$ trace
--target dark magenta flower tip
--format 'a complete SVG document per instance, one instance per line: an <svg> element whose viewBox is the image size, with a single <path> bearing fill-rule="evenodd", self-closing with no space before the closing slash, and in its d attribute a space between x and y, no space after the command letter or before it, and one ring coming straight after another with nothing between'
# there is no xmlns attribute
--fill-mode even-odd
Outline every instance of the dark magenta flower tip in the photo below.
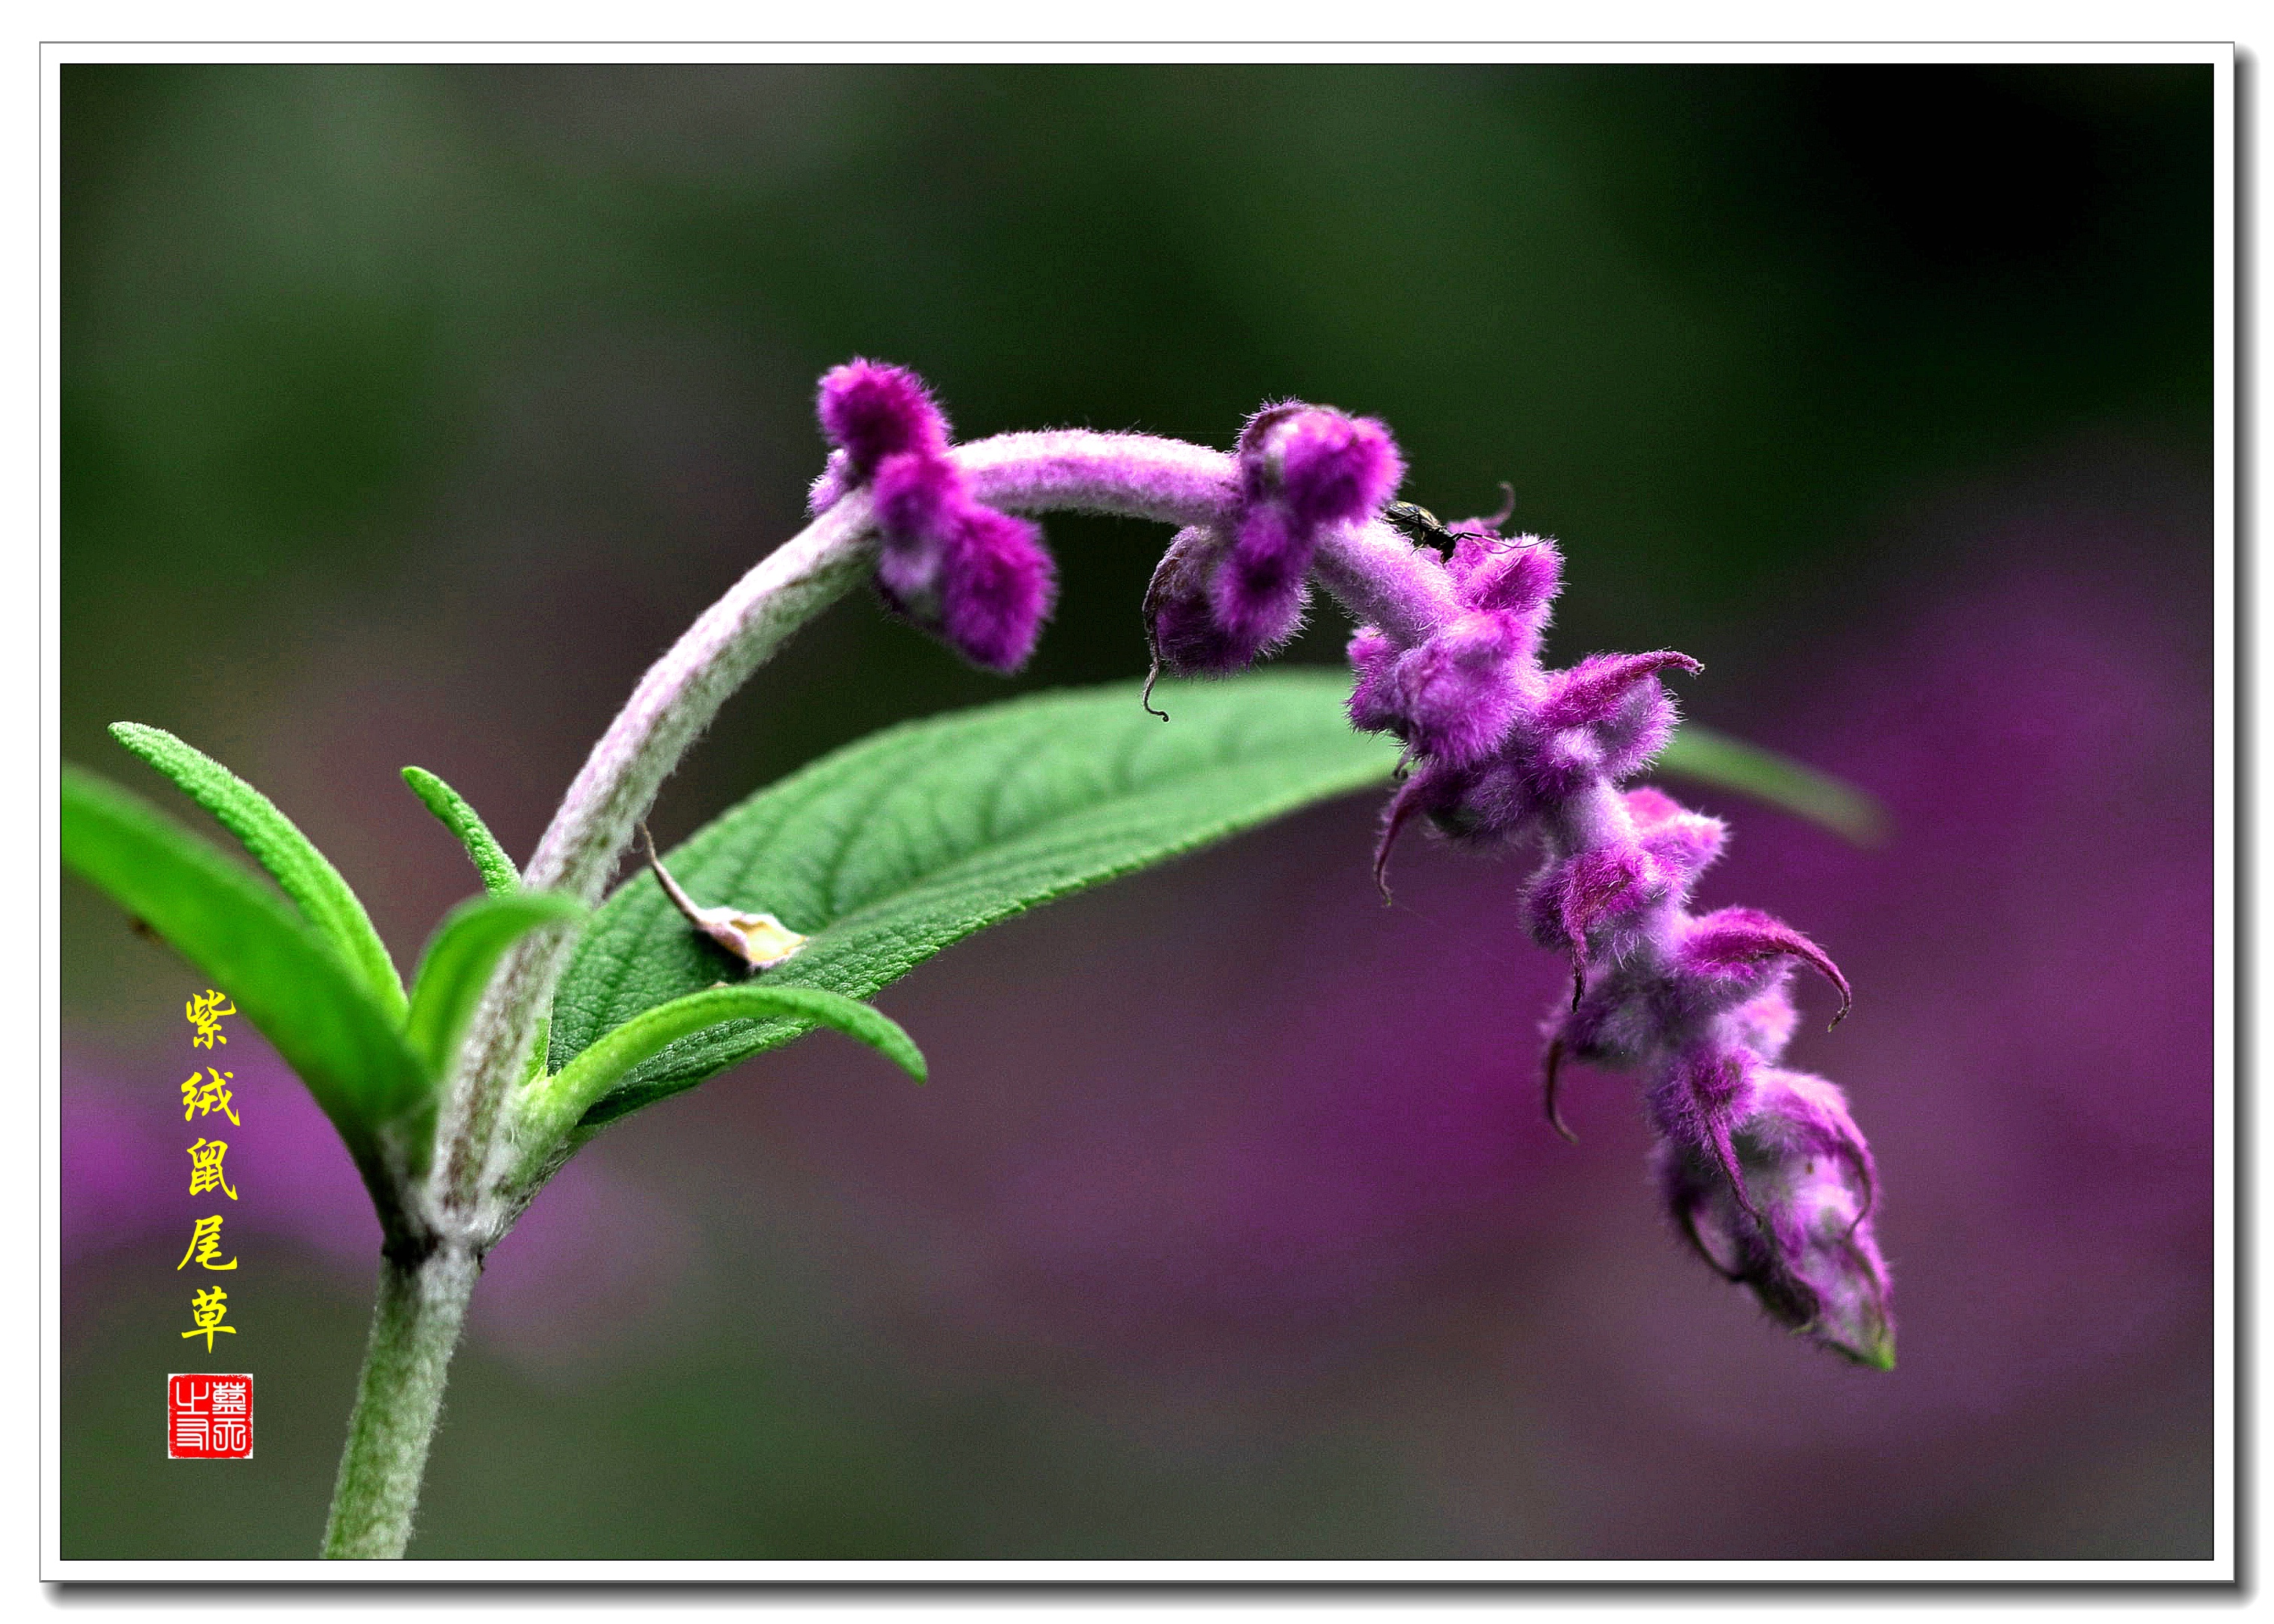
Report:
<svg viewBox="0 0 2274 1624"><path fill-rule="evenodd" d="M1219 620L1211 587L1229 546L1222 537L1209 526L1194 525L1178 531L1156 567L1141 607L1148 644L1156 669L1179 674L1224 674L1244 668L1254 659L1260 646L1251 639L1237 635Z"/></svg>
<svg viewBox="0 0 2274 1624"><path fill-rule="evenodd" d="M1860 1364L1885 1371L1895 1363L1889 1274L1869 1222L1878 1191L1870 1153L1837 1087L1819 1078L1765 1066L1756 1078L1753 1097L1729 1139L1751 1203L1741 1207L1730 1177L1713 1150L1669 1137L1657 1153L1661 1187L1675 1227L1703 1259L1727 1278L1748 1286L1768 1315L1794 1331Z"/></svg>
<svg viewBox="0 0 2274 1624"><path fill-rule="evenodd" d="M1270 449L1278 458L1281 487L1287 505L1300 522L1307 525L1354 522L1377 511L1403 481L1404 466L1387 428L1374 419L1352 417L1323 408L1296 415L1279 431Z"/></svg>
<svg viewBox="0 0 2274 1624"><path fill-rule="evenodd" d="M1827 954L1804 935L1765 913L1747 907L1728 907L1694 920L1675 951L1677 971L1701 981L1746 983L1757 982L1760 968L1788 959L1810 964L1837 989L1841 1002L1831 1025L1836 1027L1853 1004L1849 983Z"/></svg>
<svg viewBox="0 0 2274 1624"><path fill-rule="evenodd" d="M1389 858L1401 831L1415 815L1436 817L1451 812L1458 806L1465 784L1464 775L1457 770L1434 763L1413 772L1397 789L1387 808L1375 852L1373 870L1375 883L1385 902L1391 897L1386 878Z"/></svg>
<svg viewBox="0 0 2274 1624"><path fill-rule="evenodd" d="M1636 688L1671 666L1696 674L1703 667L1691 657L1671 650L1659 650L1647 653L1589 657L1562 674L1540 709L1543 725L1553 727L1577 727L1606 723L1617 718L1629 703Z"/></svg>
<svg viewBox="0 0 2274 1624"><path fill-rule="evenodd" d="M944 455L950 440L947 420L920 379L907 369L857 357L825 373L818 388L817 414L829 440L847 453L855 482L870 473L887 456L911 452L936 457Z"/></svg>
<svg viewBox="0 0 2274 1624"><path fill-rule="evenodd" d="M973 504L960 517L943 571L938 633L973 664L1000 673L1012 673L1025 664L1054 605L1057 583L1053 560L1041 544L1038 528L1030 522Z"/></svg>

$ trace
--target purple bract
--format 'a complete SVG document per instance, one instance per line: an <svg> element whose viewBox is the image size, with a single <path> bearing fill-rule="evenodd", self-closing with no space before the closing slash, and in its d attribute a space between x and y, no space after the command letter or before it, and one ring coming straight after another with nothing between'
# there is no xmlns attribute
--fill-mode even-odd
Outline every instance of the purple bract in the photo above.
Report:
<svg viewBox="0 0 2274 1624"><path fill-rule="evenodd" d="M809 495L809 508L818 515L862 484L870 485L884 543L875 580L887 605L982 666L1007 673L1026 663L1055 598L1055 569L1035 524L980 503L951 455L948 421L919 379L905 369L858 359L832 370L820 382L817 410L824 429L837 447Z"/></svg>

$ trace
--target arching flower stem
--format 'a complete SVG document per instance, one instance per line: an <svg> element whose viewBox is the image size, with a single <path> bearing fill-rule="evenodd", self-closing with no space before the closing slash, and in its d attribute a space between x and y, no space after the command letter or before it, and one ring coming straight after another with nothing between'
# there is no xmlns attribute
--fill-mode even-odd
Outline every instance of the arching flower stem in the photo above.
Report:
<svg viewBox="0 0 2274 1624"><path fill-rule="evenodd" d="M597 902L667 778L732 695L800 629L875 570L882 538L868 492L853 487L743 575L651 665L587 757L529 862L523 882ZM1184 525L1221 523L1237 508L1236 459L1224 452L1156 436L1066 430L1004 434L953 447L946 455L986 506L1026 514L1074 510ZM433 1202L446 1228L465 1228L484 1245L513 1210L486 1187L509 1152L507 1104L566 966L570 944L563 931L534 932L513 951L484 999L441 1124ZM1343 526L1337 545L1367 552L1412 548L1386 524Z"/></svg>

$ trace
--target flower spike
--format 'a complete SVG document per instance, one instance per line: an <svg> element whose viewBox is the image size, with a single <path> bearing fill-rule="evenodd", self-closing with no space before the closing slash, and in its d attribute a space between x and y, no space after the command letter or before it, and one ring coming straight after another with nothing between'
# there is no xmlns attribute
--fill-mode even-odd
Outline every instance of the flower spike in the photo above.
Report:
<svg viewBox="0 0 2274 1624"><path fill-rule="evenodd" d="M1851 988L1827 952L1797 929L1749 907L1691 913L1692 891L1726 844L1726 827L1649 786L1632 786L1671 738L1676 718L1668 673L1698 674L1698 662L1673 650L1593 656L1553 670L1540 658L1563 560L1553 540L1503 531L1515 508L1448 525L1397 495L1405 464L1388 429L1372 419L1295 400L1269 403L1246 422L1230 456L1163 440L1065 431L954 447L946 415L912 372L855 360L824 379L817 409L834 450L811 498L817 514L864 489L879 536L876 583L888 605L985 666L1012 670L1026 658L1056 590L1050 558L1023 513L1065 506L1140 514L1178 526L1146 590L1141 616L1151 669L1141 699L1149 711L1160 673L1222 674L1247 665L1294 635L1314 590L1330 594L1352 617L1350 720L1404 746L1372 865L1386 901L1390 853L1417 817L1465 846L1540 853L1513 912L1539 943L1569 959L1572 990L1547 1019L1540 1081L1548 1124L1568 1138L1556 1094L1565 1061L1628 1067L1641 1074L1665 1209L1677 1231L1721 1275L1744 1285L1772 1319L1847 1357L1884 1368L1894 1359L1889 1278L1873 1233L1879 1185L1869 1149L1834 1086L1781 1064L1796 1019L1788 981L1796 964L1815 969L1840 995L1835 1027L1852 1005Z"/></svg>
<svg viewBox="0 0 2274 1624"><path fill-rule="evenodd" d="M1571 998L1549 1021L1540 1084L1549 1124L1569 1139L1555 1098L1565 1059L1639 1067L1658 1132L1661 1189L1677 1229L1719 1274L1746 1285L1771 1317L1845 1356L1884 1368L1894 1358L1887 1275L1871 1232L1879 1185L1869 1152L1836 1087L1778 1066L1795 1019L1786 978L1796 962L1821 973L1841 995L1834 1026L1851 1007L1850 986L1826 952L1799 931L1751 908L1689 914L1690 891L1725 844L1726 828L1651 787L1623 788L1667 743L1676 720L1663 676L1700 665L1675 650L1591 657L1562 672L1542 668L1540 646L1562 573L1559 548L1541 538L1501 538L1512 510L1447 527L1411 502L1386 508L1404 466L1379 424L1289 402L1251 418L1239 442L1235 494L1220 518L1181 530L1156 573L1144 611L1156 670L1221 671L1243 665L1292 633L1311 585L1336 595L1359 626L1350 643L1352 725L1396 736L1405 747L1373 861L1386 900L1388 861L1399 834L1419 816L1457 840L1494 849L1538 843L1546 859L1524 891L1519 911L1534 937L1571 960Z"/></svg>

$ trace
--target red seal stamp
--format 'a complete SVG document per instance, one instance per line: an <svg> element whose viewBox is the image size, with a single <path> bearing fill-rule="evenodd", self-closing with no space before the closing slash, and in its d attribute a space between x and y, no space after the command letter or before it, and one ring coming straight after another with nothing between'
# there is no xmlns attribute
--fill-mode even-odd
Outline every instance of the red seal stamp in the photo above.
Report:
<svg viewBox="0 0 2274 1624"><path fill-rule="evenodd" d="M248 1460L252 1456L252 1377L248 1374L174 1374L168 1377L167 1448L169 1458L195 1460Z"/></svg>

